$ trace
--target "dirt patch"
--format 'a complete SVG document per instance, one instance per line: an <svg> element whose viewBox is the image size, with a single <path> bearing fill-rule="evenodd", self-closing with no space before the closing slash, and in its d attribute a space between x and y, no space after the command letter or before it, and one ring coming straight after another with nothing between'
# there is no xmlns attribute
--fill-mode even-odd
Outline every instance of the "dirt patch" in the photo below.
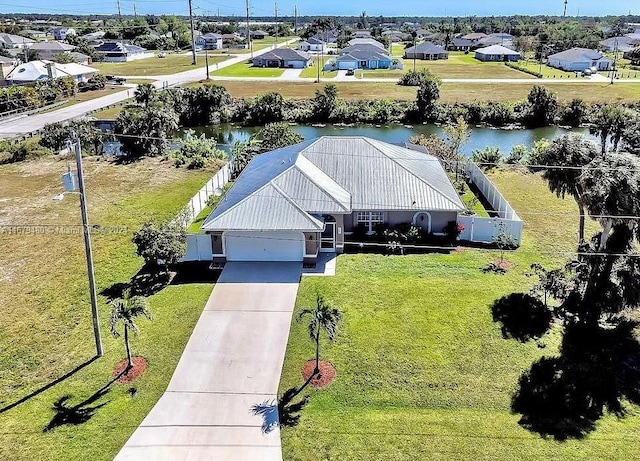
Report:
<svg viewBox="0 0 640 461"><path fill-rule="evenodd" d="M320 372L310 381L310 386L317 388L323 388L329 385L335 377L336 373L335 367L329 361L319 361L319 368ZM305 364L302 370L302 376L305 381L312 375L315 367L315 360L308 360Z"/></svg>
<svg viewBox="0 0 640 461"><path fill-rule="evenodd" d="M134 366L116 380L117 383L124 384L130 383L133 381L143 373L147 368L148 364L145 358L140 356L136 356L132 358ZM114 378L120 375L126 368L128 364L128 359L124 359L115 366L114 373Z"/></svg>
<svg viewBox="0 0 640 461"><path fill-rule="evenodd" d="M506 260L501 261L499 258L497 258L493 260L493 263L498 267L500 267L505 270L509 270L513 267L512 263Z"/></svg>

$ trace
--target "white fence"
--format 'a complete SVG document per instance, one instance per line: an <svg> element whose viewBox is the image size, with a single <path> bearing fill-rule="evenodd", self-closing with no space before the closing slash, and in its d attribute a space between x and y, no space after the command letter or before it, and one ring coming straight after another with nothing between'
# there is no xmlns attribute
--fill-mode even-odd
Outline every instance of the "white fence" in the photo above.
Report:
<svg viewBox="0 0 640 461"><path fill-rule="evenodd" d="M206 207L209 199L214 193L217 190L222 190L225 185L230 181L230 163L227 163L193 196L179 214L177 219L185 228L189 226Z"/></svg>
<svg viewBox="0 0 640 461"><path fill-rule="evenodd" d="M512 207L495 186L475 163L469 161L466 166L466 171L469 177L498 215L498 217L490 218L486 218L474 216L458 216L458 223L464 225L464 230L460 235L460 240L467 240L473 242L483 242L488 243L493 242L495 237L501 232L509 234L516 240L518 245L521 245L523 222Z"/></svg>

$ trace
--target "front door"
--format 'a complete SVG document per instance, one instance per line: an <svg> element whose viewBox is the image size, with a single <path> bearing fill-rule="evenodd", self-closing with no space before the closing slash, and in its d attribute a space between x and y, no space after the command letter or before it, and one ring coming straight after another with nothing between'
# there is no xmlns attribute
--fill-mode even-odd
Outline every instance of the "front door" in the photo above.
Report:
<svg viewBox="0 0 640 461"><path fill-rule="evenodd" d="M325 228L321 235L321 245L320 252L325 253L335 252L336 244L335 242L336 238L336 222L325 222Z"/></svg>

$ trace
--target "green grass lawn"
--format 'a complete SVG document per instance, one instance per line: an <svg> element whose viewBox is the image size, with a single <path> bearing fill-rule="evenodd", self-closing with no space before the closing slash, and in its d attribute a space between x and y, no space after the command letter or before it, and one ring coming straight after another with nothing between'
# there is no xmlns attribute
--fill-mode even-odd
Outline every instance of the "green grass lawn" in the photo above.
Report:
<svg viewBox="0 0 640 461"><path fill-rule="evenodd" d="M103 74L110 75L135 76L148 76L167 75L190 70L196 68L200 68L205 66L205 62L204 55L198 55L197 66L193 66L191 54L178 53L170 53L164 58L153 57L121 63L94 63L93 67L99 69ZM209 55L209 62L210 66L228 59L233 56L225 55Z"/></svg>
<svg viewBox="0 0 640 461"><path fill-rule="evenodd" d="M313 65L302 70L299 77L306 78L317 78L318 74L318 66L321 60L319 56L315 56L313 59ZM321 67L320 72L320 78L333 78L339 73L336 71L323 71ZM330 59L325 57L324 64Z"/></svg>
<svg viewBox="0 0 640 461"><path fill-rule="evenodd" d="M240 62L224 68L211 72L211 75L216 76L239 77L279 77L284 73L284 69L280 68L269 68L253 67L251 63L245 62Z"/></svg>
<svg viewBox="0 0 640 461"><path fill-rule="evenodd" d="M312 305L317 292L344 312L338 335L333 344L322 341L321 357L333 363L338 371L334 382L324 390L310 390L311 399L297 427L282 429L284 460L485 460L627 460L637 458L640 411L630 407L630 415L623 419L608 415L600 420L596 430L580 441L561 442L542 438L518 425L519 416L510 412L510 400L522 372L543 355L557 355L560 333L556 328L541 340L545 347L540 349L534 341L525 344L502 338L500 327L491 320L490 304L499 297L516 291L527 292L534 281L525 275L531 263L560 264L575 245L578 212L572 200L561 200L549 193L539 176L503 170L490 175L525 220L523 247L506 257L514 265L506 275L484 274L479 269L497 256L497 252L468 249L455 253L405 256L340 255L335 278L302 278L294 318L301 308ZM304 323L293 321L279 391L302 383L300 371L305 361L312 358L314 350ZM563 215L550 217L539 214L549 210Z"/></svg>
<svg viewBox="0 0 640 461"><path fill-rule="evenodd" d="M584 78L580 76L576 77L576 72L568 72L548 66L544 63L541 67L538 61L532 60L527 60L525 61L520 61L517 63L513 63L519 66L530 71L536 72L541 72L544 78L573 79L580 78Z"/></svg>
<svg viewBox="0 0 640 461"><path fill-rule="evenodd" d="M69 194L57 204L51 198L62 190L60 176L67 168L65 159L49 158L18 164L0 166L0 195L3 199L1 223L20 225L67 225L59 232L2 235L2 252L0 256L0 302L4 309L4 321L0 323L0 409L5 407L69 372L91 358L95 352L92 332L82 235L77 226L80 220L77 195ZM52 404L64 395L72 395L71 403L75 404L87 398L111 380L114 367L125 355L122 339L113 339L108 330L109 311L104 297L99 296L100 319L105 355L53 387L0 415L0 460L111 460L162 394L213 286L210 282L169 286L149 299L153 321L139 320L140 334L131 340L133 352L147 358L149 369L130 385L113 384L107 395L96 403L106 403L87 423L76 426L61 426L49 432L42 432L53 416ZM142 264L131 242L132 234L148 219L170 219L215 172L177 169L171 163L151 159L128 165L118 165L88 157L85 164L90 223L104 228L92 235L98 292L118 282L127 282ZM128 392L133 386L137 391L134 398Z"/></svg>
<svg viewBox="0 0 640 461"><path fill-rule="evenodd" d="M504 63L490 62L482 62L475 59L472 54L456 53L449 53L449 59L432 61L416 60L415 63L416 70L427 69L440 78L467 78L471 79L490 78L501 78L518 79L533 78L530 75L507 67ZM413 59L400 59L404 65L403 70L392 70L384 69L364 71L363 74L364 78L399 78L407 71L413 69L414 65Z"/></svg>
<svg viewBox="0 0 640 461"><path fill-rule="evenodd" d="M261 40L253 40L253 51L258 51L267 48L272 47L276 42L275 37L268 37ZM298 37L292 36L287 36L283 37L278 37L277 44L281 44L289 40L291 40ZM249 52L246 49L245 52Z"/></svg>

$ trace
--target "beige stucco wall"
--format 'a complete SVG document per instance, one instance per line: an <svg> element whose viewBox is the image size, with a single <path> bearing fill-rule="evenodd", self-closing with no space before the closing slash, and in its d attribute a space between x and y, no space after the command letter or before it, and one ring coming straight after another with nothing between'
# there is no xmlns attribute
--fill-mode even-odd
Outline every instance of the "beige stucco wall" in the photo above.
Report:
<svg viewBox="0 0 640 461"><path fill-rule="evenodd" d="M431 216L431 232L436 233L441 233L444 229L449 221L457 221L457 212L445 212L433 211L429 212ZM403 223L411 223L415 214L418 211L389 211L385 213L385 222L389 225L395 225ZM356 218L357 216L357 212L352 213L354 214L344 216L344 224L346 232L351 232L357 224ZM423 221L419 221L415 223L426 230L428 226L426 219Z"/></svg>

